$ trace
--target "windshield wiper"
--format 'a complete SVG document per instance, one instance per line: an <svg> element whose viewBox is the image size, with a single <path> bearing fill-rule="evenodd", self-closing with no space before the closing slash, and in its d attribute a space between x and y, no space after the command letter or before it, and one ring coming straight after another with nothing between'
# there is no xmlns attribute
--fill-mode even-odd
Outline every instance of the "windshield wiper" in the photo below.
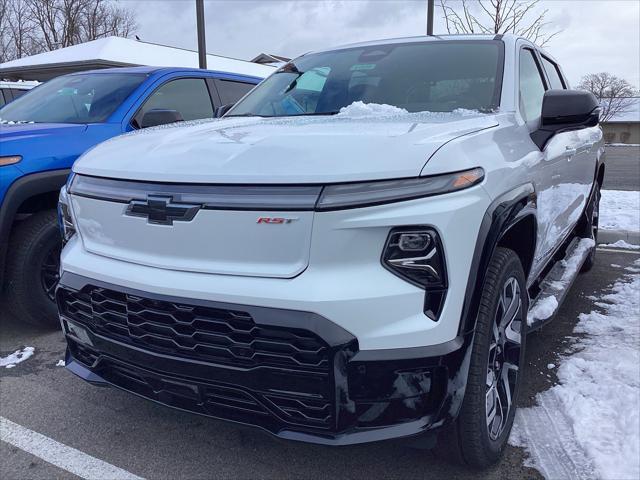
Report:
<svg viewBox="0 0 640 480"><path fill-rule="evenodd" d="M328 111L324 112L313 112L303 113L291 115L292 116L314 116L325 115L329 116L331 115L335 115L339 113L339 111Z"/></svg>
<svg viewBox="0 0 640 480"><path fill-rule="evenodd" d="M222 118L237 117L250 117L273 118L289 117L310 116L315 116L328 115L326 116L334 115L339 113L339 111L328 111L326 112L311 112L295 114L273 115L260 115L253 113L246 113L238 114L226 115Z"/></svg>
<svg viewBox="0 0 640 480"><path fill-rule="evenodd" d="M240 113L242 114L238 114L224 115L224 118L235 117L263 117L263 115L259 115L254 113Z"/></svg>

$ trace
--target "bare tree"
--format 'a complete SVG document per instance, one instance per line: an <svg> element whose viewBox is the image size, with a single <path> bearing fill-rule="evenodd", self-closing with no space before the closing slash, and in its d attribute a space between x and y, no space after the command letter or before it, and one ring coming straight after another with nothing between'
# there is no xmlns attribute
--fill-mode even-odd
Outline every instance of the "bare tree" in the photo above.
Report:
<svg viewBox="0 0 640 480"><path fill-rule="evenodd" d="M634 102L634 97L639 95L638 90L633 87L628 81L606 72L584 75L578 85L578 89L589 91L597 97L601 106L600 121L605 122L619 114L627 113L631 108Z"/></svg>
<svg viewBox="0 0 640 480"><path fill-rule="evenodd" d="M55 49L113 35L126 37L134 33L137 26L132 11L124 6L117 0L0 0L0 62Z"/></svg>
<svg viewBox="0 0 640 480"><path fill-rule="evenodd" d="M537 6L541 0L461 0L453 2L446 0L439 0L448 33L469 34L475 33L488 34L511 33L527 38L542 47L562 30L549 31L550 24L544 20L549 10L538 11Z"/></svg>

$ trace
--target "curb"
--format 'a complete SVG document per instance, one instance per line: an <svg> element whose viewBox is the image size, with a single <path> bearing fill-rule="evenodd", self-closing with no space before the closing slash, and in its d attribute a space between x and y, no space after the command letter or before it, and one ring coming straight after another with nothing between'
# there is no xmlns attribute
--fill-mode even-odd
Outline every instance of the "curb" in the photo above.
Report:
<svg viewBox="0 0 640 480"><path fill-rule="evenodd" d="M607 244L611 244L616 242L622 240L630 244L640 245L640 232L635 231L615 230L606 230L600 229L598 232L598 243Z"/></svg>

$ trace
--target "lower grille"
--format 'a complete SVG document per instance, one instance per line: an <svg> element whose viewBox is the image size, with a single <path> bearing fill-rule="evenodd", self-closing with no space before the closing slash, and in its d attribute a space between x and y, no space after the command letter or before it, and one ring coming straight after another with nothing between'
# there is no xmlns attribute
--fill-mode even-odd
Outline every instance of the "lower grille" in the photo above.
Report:
<svg viewBox="0 0 640 480"><path fill-rule="evenodd" d="M334 400L330 368L331 348L315 333L302 329L257 324L247 312L158 300L89 285L78 291L61 286L57 290L58 307L71 326L67 328L69 349L75 359L112 384L145 397L168 405L203 414L240 421L246 414L254 417L257 424L269 424L268 428L277 429L289 424L326 430L333 427ZM144 361L125 350L109 352L109 340L180 360L180 366L162 364L161 360ZM72 322L97 335L90 343L76 338ZM194 367L203 365L206 370L195 373Z"/></svg>
<svg viewBox="0 0 640 480"><path fill-rule="evenodd" d="M145 298L99 287L88 287L79 292L67 289L60 289L61 310L64 315L89 327L97 333L153 351L206 361L245 367L260 366L278 366L316 371L329 371L328 345L313 333L303 329L281 328L256 324L250 314L246 312L198 306Z"/></svg>

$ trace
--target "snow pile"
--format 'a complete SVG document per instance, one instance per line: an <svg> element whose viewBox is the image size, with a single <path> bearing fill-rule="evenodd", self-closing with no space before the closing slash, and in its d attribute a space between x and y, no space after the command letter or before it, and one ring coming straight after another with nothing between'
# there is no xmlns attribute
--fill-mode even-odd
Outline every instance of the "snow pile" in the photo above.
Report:
<svg viewBox="0 0 640 480"><path fill-rule="evenodd" d="M560 384L537 396L538 406L518 410L510 443L527 448L530 458L528 462L549 478L579 478L632 479L640 478L640 349L640 275L635 274L615 283L610 293L600 298L595 304L602 310L580 315L575 332L585 335L577 342L574 355L564 358L557 372ZM640 259L633 264L640 267Z"/></svg>
<svg viewBox="0 0 640 480"><path fill-rule="evenodd" d="M66 365L65 360L58 360L58 363L57 361L56 366L61 367L65 367Z"/></svg>
<svg viewBox="0 0 640 480"><path fill-rule="evenodd" d="M634 191L602 190L601 193L599 228L607 230L613 230L640 231L640 192Z"/></svg>
<svg viewBox="0 0 640 480"><path fill-rule="evenodd" d="M374 117L385 116L392 116L408 114L407 110L386 104L365 103L361 101L356 101L349 105L341 108L338 114L340 116L346 116L352 118L358 118L376 116Z"/></svg>
<svg viewBox="0 0 640 480"><path fill-rule="evenodd" d="M17 350L13 353L5 357L0 357L0 366L8 369L14 367L18 364L26 360L31 357L34 353L34 347L28 347L28 346L21 350Z"/></svg>
<svg viewBox="0 0 640 480"><path fill-rule="evenodd" d="M355 101L349 105L340 109L338 113L332 118L348 118L352 119L396 117L401 116L416 121L423 121L431 119L444 119L452 116L463 117L476 117L483 114L477 111L459 108L449 112L433 112L427 111L413 112L409 112L405 109L386 104L368 103L361 101Z"/></svg>
<svg viewBox="0 0 640 480"><path fill-rule="evenodd" d="M640 245L631 244L623 240L619 240L614 243L610 244L601 244L601 246L606 247L610 247L628 249L640 249Z"/></svg>
<svg viewBox="0 0 640 480"><path fill-rule="evenodd" d="M545 320L551 317L555 312L559 305L556 295L561 295L568 288L571 281L576 277L578 270L583 264L584 260L588 254L589 250L595 246L594 240L589 238L584 238L580 240L568 259L563 259L560 263L563 269L561 277L557 280L543 283L542 288L551 294L542 297L538 300L530 307L527 318L527 324L532 325L538 320Z"/></svg>
<svg viewBox="0 0 640 480"><path fill-rule="evenodd" d="M535 303L531 308L528 313L527 321L528 325L532 325L535 321L540 320L545 320L551 317L554 313L558 307L558 302L555 296L551 295L540 300Z"/></svg>
<svg viewBox="0 0 640 480"><path fill-rule="evenodd" d="M561 266L565 269L560 280L565 286L570 279L574 278L578 270L582 265L586 253L595 246L595 240L588 238L582 238L579 242L571 256L567 259L561 260Z"/></svg>

